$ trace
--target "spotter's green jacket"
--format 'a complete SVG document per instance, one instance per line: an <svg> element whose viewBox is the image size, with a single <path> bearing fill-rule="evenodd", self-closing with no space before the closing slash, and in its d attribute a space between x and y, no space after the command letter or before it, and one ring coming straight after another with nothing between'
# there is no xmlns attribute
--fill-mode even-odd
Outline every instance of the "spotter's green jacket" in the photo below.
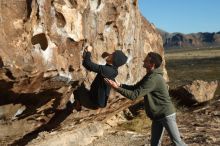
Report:
<svg viewBox="0 0 220 146"><path fill-rule="evenodd" d="M168 92L168 87L163 77L163 73L161 69L157 68L152 71L151 72L146 74L137 84L133 85L128 85L122 84L117 90L119 93L128 98L132 100L133 100L139 97L144 97L144 104L146 113L150 119L151 118L153 120L157 120L165 117L174 113L175 113L175 109Z"/></svg>

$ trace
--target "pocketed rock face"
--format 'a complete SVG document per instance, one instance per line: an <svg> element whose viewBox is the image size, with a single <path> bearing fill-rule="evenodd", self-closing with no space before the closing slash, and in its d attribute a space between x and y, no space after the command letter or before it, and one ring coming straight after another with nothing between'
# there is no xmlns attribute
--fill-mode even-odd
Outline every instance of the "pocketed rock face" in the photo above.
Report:
<svg viewBox="0 0 220 146"><path fill-rule="evenodd" d="M7 120L11 119L15 113L8 110L15 104L19 104L17 110L25 106L27 113L19 120L32 116L37 113L40 114L44 113L49 120L53 115L49 110L63 107L74 90L83 83L88 88L95 75L86 71L82 66L82 53L85 46L89 44L94 47L92 54L94 62L105 64L104 60L100 56L105 51L112 52L117 49L122 50L129 58L128 63L119 69L119 73L118 80L125 83L133 83L138 81L146 71L142 67L144 57L150 51L155 51L163 55L162 39L156 31L154 26L149 23L140 13L138 9L137 0L119 0L115 1L111 0L23 0L16 1L12 0L1 0L0 3L0 99L0 105L4 107L5 115L1 111L1 117ZM29 132L33 129L23 128L25 132ZM163 63L165 74L165 78L167 77L165 68ZM119 108L121 103L115 103ZM17 111L14 106L13 111ZM35 127L33 123L31 127ZM108 102L113 102L113 99ZM48 122L48 119L43 121ZM70 87L70 80L72 85Z"/></svg>

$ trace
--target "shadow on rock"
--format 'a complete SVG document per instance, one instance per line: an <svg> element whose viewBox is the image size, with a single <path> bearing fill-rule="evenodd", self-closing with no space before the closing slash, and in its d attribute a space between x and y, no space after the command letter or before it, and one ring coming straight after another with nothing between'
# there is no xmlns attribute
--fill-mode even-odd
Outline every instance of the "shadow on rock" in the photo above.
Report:
<svg viewBox="0 0 220 146"><path fill-rule="evenodd" d="M50 120L47 124L41 126L34 131L31 132L22 137L21 139L17 140L11 144L12 146L25 145L29 142L38 137L39 133L45 131L49 132L53 130L54 129L59 128L60 124L61 123L71 114L74 108L74 105L69 102L68 101L66 108L66 109L61 110L57 110L55 113L55 115Z"/></svg>

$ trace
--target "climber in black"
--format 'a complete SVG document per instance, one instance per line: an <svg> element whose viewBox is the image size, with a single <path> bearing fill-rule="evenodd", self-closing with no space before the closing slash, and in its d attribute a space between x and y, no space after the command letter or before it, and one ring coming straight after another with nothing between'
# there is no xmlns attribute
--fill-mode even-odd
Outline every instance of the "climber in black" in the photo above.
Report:
<svg viewBox="0 0 220 146"><path fill-rule="evenodd" d="M106 64L104 65L100 65L95 63L91 61L91 52L93 48L90 46L88 46L85 50L83 54L83 66L88 70L97 73L97 74L94 80L91 85L91 87L89 93L91 100L95 105L98 108L102 108L106 107L107 102L111 87L105 83L104 78L109 78L114 80L115 78L118 74L118 67L119 67L125 64L127 60L127 56L120 50L117 50L110 54L106 52L105 51L102 55L103 58L106 58ZM80 103L78 102L77 106L78 108L80 107Z"/></svg>

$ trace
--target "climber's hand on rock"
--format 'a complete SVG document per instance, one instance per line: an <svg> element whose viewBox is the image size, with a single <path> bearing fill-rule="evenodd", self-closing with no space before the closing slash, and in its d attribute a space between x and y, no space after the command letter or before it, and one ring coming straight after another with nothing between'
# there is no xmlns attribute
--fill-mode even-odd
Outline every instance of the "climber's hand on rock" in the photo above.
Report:
<svg viewBox="0 0 220 146"><path fill-rule="evenodd" d="M90 45L86 47L85 50L85 51L90 52L93 50L92 45L91 47Z"/></svg>
<svg viewBox="0 0 220 146"><path fill-rule="evenodd" d="M91 48L93 47L89 45L87 46L86 46L83 52L83 58L85 58L86 54L86 52L91 52L93 48Z"/></svg>

